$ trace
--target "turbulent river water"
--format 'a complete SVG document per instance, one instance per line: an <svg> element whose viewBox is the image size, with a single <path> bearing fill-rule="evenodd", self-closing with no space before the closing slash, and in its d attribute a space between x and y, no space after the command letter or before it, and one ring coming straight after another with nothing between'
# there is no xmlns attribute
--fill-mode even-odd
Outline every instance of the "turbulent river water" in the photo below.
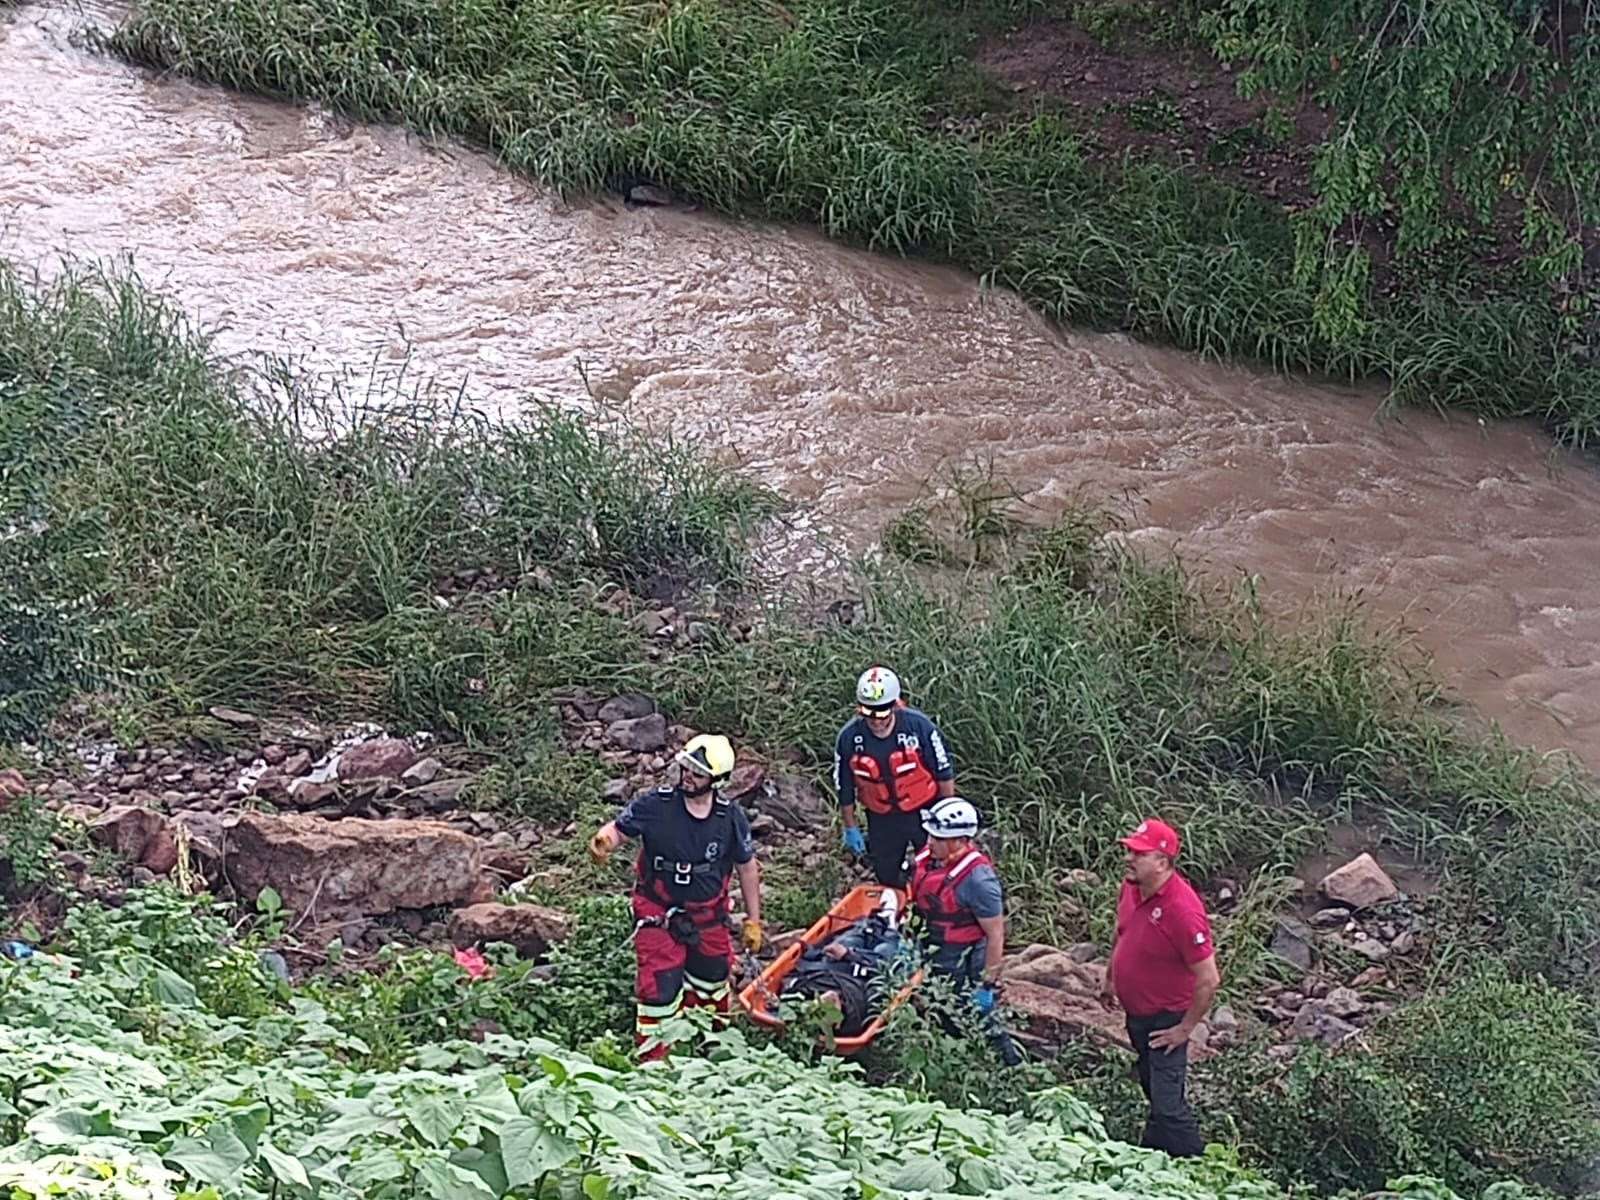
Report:
<svg viewBox="0 0 1600 1200"><path fill-rule="evenodd" d="M467 384L478 405L513 414L530 393L581 401L580 362L597 390L647 422L707 437L807 509L812 543L861 548L891 512L955 464L989 460L1043 519L1074 495L1125 496L1134 539L1171 545L1215 574L1254 573L1277 608L1361 588L1376 622L1403 621L1454 691L1523 742L1600 761L1600 470L1551 446L1537 428L1412 412L1384 419L1378 395L1228 368L1113 336L1055 329L1009 294L981 291L967 275L844 249L811 234L674 210L563 203L467 149L429 146L402 132L155 76L73 47L68 36L82 16L33 4L0 21L0 253L49 269L62 252L90 258L132 253L143 277L218 331L222 350L272 350L330 370L409 361L413 370Z"/></svg>

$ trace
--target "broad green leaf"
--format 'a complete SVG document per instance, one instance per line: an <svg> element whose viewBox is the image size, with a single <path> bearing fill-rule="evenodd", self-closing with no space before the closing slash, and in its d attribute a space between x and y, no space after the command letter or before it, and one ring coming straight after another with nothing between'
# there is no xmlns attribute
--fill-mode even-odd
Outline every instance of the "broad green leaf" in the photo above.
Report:
<svg viewBox="0 0 1600 1200"><path fill-rule="evenodd" d="M280 894L270 886L262 888L256 900L256 908L258 912L269 917L277 914L282 910L283 904Z"/></svg>
<svg viewBox="0 0 1600 1200"><path fill-rule="evenodd" d="M523 1188L533 1183L546 1172L571 1162L578 1154L577 1146L561 1135L526 1117L516 1117L506 1121L499 1130L501 1154L509 1185L513 1188Z"/></svg>
<svg viewBox="0 0 1600 1200"><path fill-rule="evenodd" d="M582 1191L587 1200L609 1200L610 1192L610 1183L603 1176L596 1174L588 1174L582 1180Z"/></svg>
<svg viewBox="0 0 1600 1200"><path fill-rule="evenodd" d="M44 1146L65 1146L73 1148L105 1131L102 1127L110 1124L104 1116L81 1108L69 1107L37 1114L26 1123L25 1132L35 1141Z"/></svg>
<svg viewBox="0 0 1600 1200"><path fill-rule="evenodd" d="M345 1113L316 1135L307 1147L335 1153L341 1152L355 1142L365 1140L375 1134L394 1135L397 1131L397 1118L379 1113L366 1106L359 1110Z"/></svg>
<svg viewBox="0 0 1600 1200"><path fill-rule="evenodd" d="M299 1159L278 1149L270 1140L262 1140L258 1147L258 1154L271 1172L281 1182L291 1184L307 1189L311 1186L304 1166Z"/></svg>
<svg viewBox="0 0 1600 1200"><path fill-rule="evenodd" d="M417 1181L428 1200L498 1200L478 1176L437 1158L428 1158L417 1167Z"/></svg>
<svg viewBox="0 0 1600 1200"><path fill-rule="evenodd" d="M451 1154L450 1160L452 1164L478 1176L489 1190L499 1196L505 1194L510 1185L500 1152L489 1152L477 1147L470 1147Z"/></svg>
<svg viewBox="0 0 1600 1200"><path fill-rule="evenodd" d="M254 1151L268 1125L271 1115L267 1107L262 1104L253 1104L246 1108L237 1109L230 1114L228 1119L235 1133L248 1150Z"/></svg>
<svg viewBox="0 0 1600 1200"><path fill-rule="evenodd" d="M415 1063L419 1069L433 1071L447 1071L456 1066L460 1056L454 1051L443 1047L431 1045L422 1047L415 1055Z"/></svg>
<svg viewBox="0 0 1600 1200"><path fill-rule="evenodd" d="M237 1176L253 1157L227 1123L219 1122L209 1127L203 1137L187 1137L175 1139L171 1147L163 1157L194 1181L231 1189L238 1184Z"/></svg>
<svg viewBox="0 0 1600 1200"><path fill-rule="evenodd" d="M364 1149L359 1158L352 1158L341 1172L342 1181L359 1188L375 1183L401 1179L408 1173L409 1168L398 1152L390 1146L375 1146Z"/></svg>
<svg viewBox="0 0 1600 1200"><path fill-rule="evenodd" d="M407 1096L403 1103L403 1112L412 1126L423 1139L435 1147L445 1147L460 1126L465 1107L462 1097L424 1090Z"/></svg>
<svg viewBox="0 0 1600 1200"><path fill-rule="evenodd" d="M195 989L189 982L166 967L158 967L151 976L150 987L152 996L159 1003L173 1007L192 1009L198 1006L198 996Z"/></svg>
<svg viewBox="0 0 1600 1200"><path fill-rule="evenodd" d="M991 1163L981 1158L967 1158L962 1161L957 1171L958 1180L964 1188L978 1194L1004 1189L1008 1182L1003 1171Z"/></svg>
<svg viewBox="0 0 1600 1200"><path fill-rule="evenodd" d="M896 1190L941 1192L950 1190L954 1181L949 1171L939 1159L929 1156L924 1156L908 1161L895 1175L888 1186Z"/></svg>

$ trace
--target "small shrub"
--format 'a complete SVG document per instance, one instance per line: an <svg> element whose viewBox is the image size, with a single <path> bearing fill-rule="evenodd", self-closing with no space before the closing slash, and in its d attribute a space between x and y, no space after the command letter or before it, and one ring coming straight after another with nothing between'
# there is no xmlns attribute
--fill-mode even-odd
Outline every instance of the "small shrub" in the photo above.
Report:
<svg viewBox="0 0 1600 1200"><path fill-rule="evenodd" d="M1538 981L1516 981L1489 966L1440 992L1411 1002L1370 1029L1361 1042L1334 1051L1308 1044L1281 1076L1255 1046L1230 1051L1199 1071L1200 1087L1214 1112L1230 1112L1250 1155L1282 1180L1305 1179L1323 1188L1378 1189L1398 1172L1432 1173L1466 1194L1504 1175L1545 1176L1592 1153L1600 1141L1600 1122L1592 1108L1600 1080L1593 1015L1580 998Z"/></svg>
<svg viewBox="0 0 1600 1200"><path fill-rule="evenodd" d="M628 899L619 895L589 898L576 904L573 936L551 950L550 960L555 969L554 980L532 996L545 1036L575 1047L616 1032L634 1028L634 954L631 938L635 924Z"/></svg>
<svg viewBox="0 0 1600 1200"><path fill-rule="evenodd" d="M1055 1081L1052 1072L1042 1064L1027 1062L1012 1068L1004 1067L981 1018L975 1013L968 996L937 976L926 979L910 1002L899 1007L869 1051L868 1076L903 1087L915 1094L961 1108L984 1108L1002 1112L1027 1111L1030 1094Z"/></svg>
<svg viewBox="0 0 1600 1200"><path fill-rule="evenodd" d="M25 894L55 882L60 874L54 843L59 830L59 821L38 795L30 791L14 798L0 810L0 896Z"/></svg>

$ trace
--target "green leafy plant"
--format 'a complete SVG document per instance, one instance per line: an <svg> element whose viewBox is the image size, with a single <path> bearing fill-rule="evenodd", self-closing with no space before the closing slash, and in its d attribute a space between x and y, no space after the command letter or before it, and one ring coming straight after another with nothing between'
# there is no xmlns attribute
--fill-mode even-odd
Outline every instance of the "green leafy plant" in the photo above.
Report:
<svg viewBox="0 0 1600 1200"><path fill-rule="evenodd" d="M1592 1014L1580 999L1537 981L1515 981L1497 967L1485 966L1386 1017L1364 1034L1361 1043L1332 1051L1313 1045L1302 1047L1286 1071L1252 1048L1234 1050L1198 1072L1209 1109L1231 1116L1251 1156L1274 1165L1275 1172L1328 1188L1378 1188L1397 1172L1428 1173L1464 1190L1479 1190L1504 1173L1555 1177L1564 1165L1582 1161L1600 1145L1600 1124L1586 1100L1600 1085Z"/></svg>
<svg viewBox="0 0 1600 1200"><path fill-rule="evenodd" d="M0 1042L10 1083L0 1114L8 1133L0 1152L0 1183L15 1200L92 1197L102 1200L173 1200L178 1196L258 1200L310 1191L373 1200L411 1192L463 1200L558 1200L699 1195L710 1180L728 1200L831 1200L841 1194L882 1197L930 1191L978 1197L1024 1194L1046 1200L1133 1196L1165 1200L1273 1200L1277 1191L1223 1154L1185 1164L1106 1140L1095 1115L1067 1093L1046 1092L1023 1121L976 1109L958 1110L890 1088L864 1088L856 1071L835 1061L807 1067L772 1049L753 1050L736 1031L717 1037L704 1057L685 1054L647 1070L617 1070L543 1039L487 1035L478 1043L449 1040L422 1045L406 1063L388 1071L346 1066L332 1052L340 1047L314 1003L249 1022L225 1021L184 997L157 997L156 1005L201 1034L179 1046L122 1029L116 989L104 986L105 964L86 966L75 980L66 965L41 961L25 967L0 962Z"/></svg>
<svg viewBox="0 0 1600 1200"><path fill-rule="evenodd" d="M56 882L60 873L54 842L60 831L60 823L37 793L30 791L10 800L0 811L0 890L12 894L26 893Z"/></svg>

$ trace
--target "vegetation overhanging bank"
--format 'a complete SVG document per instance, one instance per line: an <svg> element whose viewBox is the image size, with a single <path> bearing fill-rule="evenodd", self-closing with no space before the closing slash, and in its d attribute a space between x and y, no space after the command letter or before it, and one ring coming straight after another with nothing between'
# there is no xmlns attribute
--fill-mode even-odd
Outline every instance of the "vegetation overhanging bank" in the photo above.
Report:
<svg viewBox="0 0 1600 1200"><path fill-rule="evenodd" d="M974 71L969 55L976 36L1050 6L869 0L841 7L826 0L738 7L697 0L660 7L575 0L435 5L403 0L145 0L109 44L132 59L249 90L306 99L490 146L510 167L572 193L653 180L721 211L808 223L849 242L952 261L1010 288L1059 320L1123 329L1212 355L1347 378L1383 378L1399 401L1537 417L1577 443L1590 439L1600 416L1600 369L1592 364L1595 283L1586 262L1600 201L1595 41L1559 29L1559 13L1475 0L1445 16L1368 3L1331 6L1311 20L1290 0L1230 0L1118 11L1083 3L1084 20L1174 30L1196 49L1239 60L1246 90L1270 89L1264 126L1229 133L1273 139L1308 105L1333 132L1306 159L1300 189L1314 197L1295 212L1197 168L1105 154L1089 125L1049 100L1013 96Z"/></svg>

